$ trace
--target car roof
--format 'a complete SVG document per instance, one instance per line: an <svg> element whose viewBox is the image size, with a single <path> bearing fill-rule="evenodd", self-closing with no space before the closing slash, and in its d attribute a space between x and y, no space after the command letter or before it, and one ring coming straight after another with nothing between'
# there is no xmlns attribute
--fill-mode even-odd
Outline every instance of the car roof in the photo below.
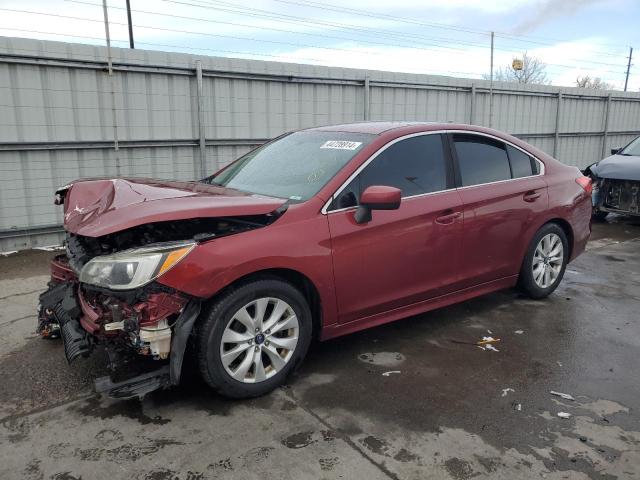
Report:
<svg viewBox="0 0 640 480"><path fill-rule="evenodd" d="M363 133L379 135L390 130L424 126L426 130L451 128L451 124L445 123L430 122L388 121L376 121L374 122L361 122L315 127L307 130L314 131L327 131L340 132Z"/></svg>
<svg viewBox="0 0 640 480"><path fill-rule="evenodd" d="M422 132L437 131L450 131L465 132L488 135L513 144L521 148L538 159L547 162L552 161L556 164L561 165L557 160L538 148L512 135L479 125L447 122L425 122L403 121L374 121L370 122L361 122L313 127L303 131L344 132L370 134L385 137L387 141L403 136Z"/></svg>

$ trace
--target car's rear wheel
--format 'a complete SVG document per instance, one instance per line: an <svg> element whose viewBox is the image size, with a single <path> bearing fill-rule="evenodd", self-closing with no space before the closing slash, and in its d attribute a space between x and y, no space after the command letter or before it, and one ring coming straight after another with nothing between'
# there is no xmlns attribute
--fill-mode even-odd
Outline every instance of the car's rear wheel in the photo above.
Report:
<svg viewBox="0 0 640 480"><path fill-rule="evenodd" d="M553 222L543 226L536 234L532 240L522 265L519 278L519 285L524 292L534 299L544 298L551 294L558 286L563 276L568 260L569 249L566 235L562 228Z"/></svg>
<svg viewBox="0 0 640 480"><path fill-rule="evenodd" d="M301 292L287 282L274 278L253 281L230 289L219 298L206 313L198 330L198 353L199 367L202 377L213 389L226 396L234 398L247 398L265 394L282 384L286 378L306 355L312 335L312 320L309 307Z"/></svg>

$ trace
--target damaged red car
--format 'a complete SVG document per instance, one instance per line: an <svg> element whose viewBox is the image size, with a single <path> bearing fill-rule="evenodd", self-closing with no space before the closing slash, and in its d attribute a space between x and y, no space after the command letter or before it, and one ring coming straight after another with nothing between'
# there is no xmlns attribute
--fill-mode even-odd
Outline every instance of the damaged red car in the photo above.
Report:
<svg viewBox="0 0 640 480"><path fill-rule="evenodd" d="M38 330L45 337L61 337L69 363L99 347L108 351L114 375L96 380L97 390L123 399L179 383L185 365L193 364L208 385L225 396L239 398L261 395L281 384L304 357L313 338L324 340L431 310L494 291L517 286L532 298L545 298L560 284L566 265L583 252L591 230L591 181L573 167L566 166L517 138L489 129L469 125L375 122L314 128L284 135L250 152L213 175L199 181L184 182L118 178L79 180L56 191L56 203L63 204L67 253L52 260L50 288L41 295ZM185 364L188 354L196 361Z"/></svg>

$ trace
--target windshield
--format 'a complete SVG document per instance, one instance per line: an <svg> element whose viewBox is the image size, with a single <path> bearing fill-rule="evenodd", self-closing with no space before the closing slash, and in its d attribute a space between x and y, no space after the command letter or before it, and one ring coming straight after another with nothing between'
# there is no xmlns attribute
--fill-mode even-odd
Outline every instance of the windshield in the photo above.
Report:
<svg viewBox="0 0 640 480"><path fill-rule="evenodd" d="M248 153L220 172L206 179L205 182L253 193L299 201L307 200L318 192L329 180L375 137L375 135L358 133L314 131L302 131L292 133L260 147Z"/></svg>
<svg viewBox="0 0 640 480"><path fill-rule="evenodd" d="M622 150L618 153L622 155L636 156L640 156L640 137L639 137L634 140Z"/></svg>

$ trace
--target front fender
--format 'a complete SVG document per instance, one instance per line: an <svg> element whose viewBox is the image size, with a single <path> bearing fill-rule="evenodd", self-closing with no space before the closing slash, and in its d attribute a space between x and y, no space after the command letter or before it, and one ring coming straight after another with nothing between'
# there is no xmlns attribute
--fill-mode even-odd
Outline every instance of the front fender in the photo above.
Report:
<svg viewBox="0 0 640 480"><path fill-rule="evenodd" d="M308 278L314 285L320 297L324 325L337 321L337 315L333 276L330 239L326 216L319 214L314 217L291 222L280 221L266 227L231 236L215 239L199 245L181 262L158 279L158 282L199 298L206 299L211 298L224 288L247 275L270 269L282 269L293 270Z"/></svg>

